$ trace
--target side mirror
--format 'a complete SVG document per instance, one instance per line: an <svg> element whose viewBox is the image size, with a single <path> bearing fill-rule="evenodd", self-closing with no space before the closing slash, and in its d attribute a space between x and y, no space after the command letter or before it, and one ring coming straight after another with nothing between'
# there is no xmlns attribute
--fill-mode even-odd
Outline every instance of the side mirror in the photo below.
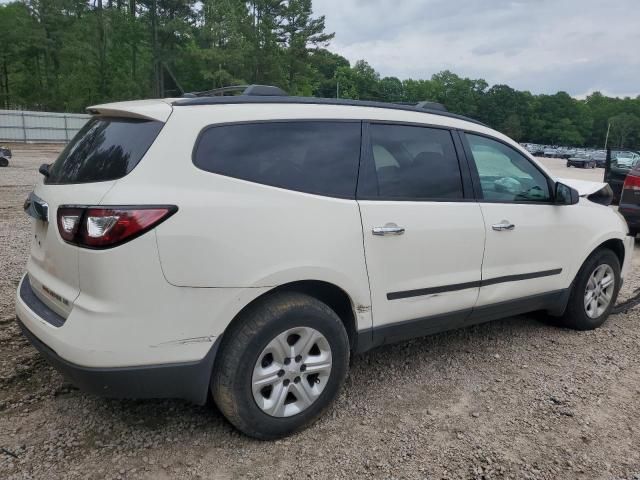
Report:
<svg viewBox="0 0 640 480"><path fill-rule="evenodd" d="M554 199L554 203L558 205L573 205L579 203L579 195L578 191L562 183L558 182L555 185Z"/></svg>

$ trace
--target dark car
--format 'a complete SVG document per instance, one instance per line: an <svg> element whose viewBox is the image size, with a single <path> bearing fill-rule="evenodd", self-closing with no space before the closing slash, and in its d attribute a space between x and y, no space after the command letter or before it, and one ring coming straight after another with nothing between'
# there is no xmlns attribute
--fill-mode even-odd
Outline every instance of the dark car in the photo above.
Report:
<svg viewBox="0 0 640 480"><path fill-rule="evenodd" d="M640 162L631 169L627 175L623 185L619 203L619 211L624 217L629 227L629 234L634 236L640 232Z"/></svg>
<svg viewBox="0 0 640 480"><path fill-rule="evenodd" d="M592 159L589 155L583 153L579 153L567 159L567 167L571 167L571 166L583 168L595 168L596 164L596 161Z"/></svg>
<svg viewBox="0 0 640 480"><path fill-rule="evenodd" d="M608 183L611 187L613 192L613 203L618 204L620 200L625 180L630 171L640 162L640 154L629 151L610 151L610 164L605 169L604 181Z"/></svg>
<svg viewBox="0 0 640 480"><path fill-rule="evenodd" d="M7 167L9 164L9 160L12 156L11 150L5 147L0 146L0 167Z"/></svg>
<svg viewBox="0 0 640 480"><path fill-rule="evenodd" d="M604 168L606 164L606 152L600 151L598 151L592 154L591 158L596 162L596 166L600 168Z"/></svg>

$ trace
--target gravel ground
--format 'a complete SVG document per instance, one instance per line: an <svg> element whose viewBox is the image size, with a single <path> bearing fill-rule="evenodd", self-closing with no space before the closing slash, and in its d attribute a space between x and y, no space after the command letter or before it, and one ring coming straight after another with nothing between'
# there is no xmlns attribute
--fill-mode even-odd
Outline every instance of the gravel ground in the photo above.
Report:
<svg viewBox="0 0 640 480"><path fill-rule="evenodd" d="M640 479L640 309L612 316L602 329L583 333L555 328L537 320L535 316L522 316L387 347L356 357L343 392L328 414L310 429L285 440L268 443L252 440L237 433L213 407L199 407L178 401L123 401L107 400L83 394L64 381L21 336L14 321L14 294L28 254L29 224L20 206L36 180L38 165L53 158L59 147L16 146L10 168L0 169L0 405L0 478L204 478L209 479L242 478L567 478ZM586 171L567 170L561 160L544 160L559 175L601 178L602 170ZM624 288L622 295L627 298L640 283L636 267Z"/></svg>

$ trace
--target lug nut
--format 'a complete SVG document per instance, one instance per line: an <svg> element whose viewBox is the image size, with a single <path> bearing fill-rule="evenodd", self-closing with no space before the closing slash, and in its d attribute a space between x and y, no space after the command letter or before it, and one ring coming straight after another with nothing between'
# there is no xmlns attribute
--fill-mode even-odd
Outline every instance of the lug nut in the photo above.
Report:
<svg viewBox="0 0 640 480"><path fill-rule="evenodd" d="M301 364L300 371L302 372L306 371L306 366L304 363L302 366Z"/></svg>
<svg viewBox="0 0 640 480"><path fill-rule="evenodd" d="M277 375L279 376L277 377L282 377L285 373L285 371L283 370L279 370Z"/></svg>
<svg viewBox="0 0 640 480"><path fill-rule="evenodd" d="M295 360L298 364L302 359L301 355L297 355L295 358Z"/></svg>
<svg viewBox="0 0 640 480"><path fill-rule="evenodd" d="M291 361L292 360L288 357L284 359L284 363L285 365L289 365Z"/></svg>
<svg viewBox="0 0 640 480"><path fill-rule="evenodd" d="M286 388L289 385L290 381L289 379L285 379L283 382L283 384Z"/></svg>

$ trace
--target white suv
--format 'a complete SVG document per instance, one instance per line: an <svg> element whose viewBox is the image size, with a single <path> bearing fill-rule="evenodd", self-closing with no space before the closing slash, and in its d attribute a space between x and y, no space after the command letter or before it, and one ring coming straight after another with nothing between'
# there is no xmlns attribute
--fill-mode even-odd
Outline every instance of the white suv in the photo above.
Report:
<svg viewBox="0 0 640 480"><path fill-rule="evenodd" d="M556 181L517 143L478 122L433 108L365 102L279 96L270 88L256 88L242 95L123 102L91 107L93 116L52 165L41 166L43 176L24 206L33 219L32 251L17 295L16 312L26 337L70 380L87 391L114 397L178 397L204 404L210 392L222 413L241 431L258 438L277 438L304 427L319 417L341 389L352 355L383 344L541 309L559 318L562 325L583 330L601 326L613 306L632 253L633 243L623 219L606 205L612 194L604 183Z"/></svg>

